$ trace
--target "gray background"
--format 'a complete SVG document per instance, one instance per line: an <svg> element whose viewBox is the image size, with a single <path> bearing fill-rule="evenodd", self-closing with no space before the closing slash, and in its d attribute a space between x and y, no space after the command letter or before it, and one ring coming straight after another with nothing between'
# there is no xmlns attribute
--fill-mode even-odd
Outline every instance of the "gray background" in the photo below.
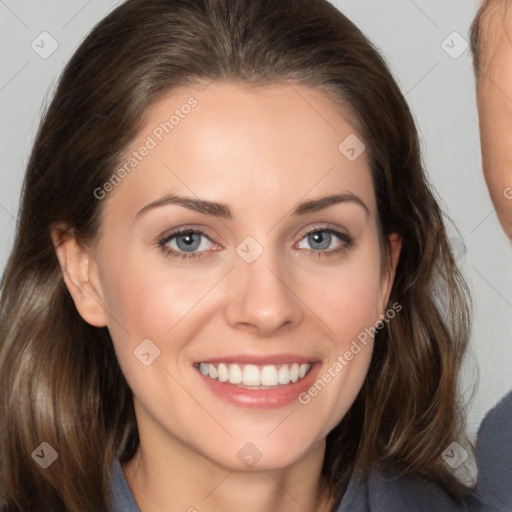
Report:
<svg viewBox="0 0 512 512"><path fill-rule="evenodd" d="M358 25L383 53L411 107L420 132L426 169L440 197L444 209L460 233L449 225L453 245L474 296L474 320L470 351L461 376L461 387L468 402L469 434L474 435L485 412L512 387L512 248L500 228L482 176L474 85L469 50L463 51L470 24L477 8L477 0L336 0L336 6ZM0 108L1 112L0 137L1 162L0 179L0 269L3 269L14 238L16 216L22 179L38 122L64 64L93 26L120 2L104 0L0 0ZM48 32L58 43L57 51L44 60L30 45L43 32Z"/></svg>

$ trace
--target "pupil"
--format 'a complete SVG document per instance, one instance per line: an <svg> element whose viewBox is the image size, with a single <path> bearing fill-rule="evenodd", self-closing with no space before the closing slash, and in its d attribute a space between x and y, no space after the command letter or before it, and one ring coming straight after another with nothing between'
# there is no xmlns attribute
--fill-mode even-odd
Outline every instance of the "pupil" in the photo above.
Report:
<svg viewBox="0 0 512 512"><path fill-rule="evenodd" d="M322 246L317 248L321 249L327 249L330 244L331 234L325 231L321 231L323 232L317 232L310 235L310 243L314 243L322 245Z"/></svg>
<svg viewBox="0 0 512 512"><path fill-rule="evenodd" d="M184 250L188 251L197 249L200 244L200 239L199 235L192 233L187 233L189 234L184 234L178 237L176 241L178 246L180 250Z"/></svg>

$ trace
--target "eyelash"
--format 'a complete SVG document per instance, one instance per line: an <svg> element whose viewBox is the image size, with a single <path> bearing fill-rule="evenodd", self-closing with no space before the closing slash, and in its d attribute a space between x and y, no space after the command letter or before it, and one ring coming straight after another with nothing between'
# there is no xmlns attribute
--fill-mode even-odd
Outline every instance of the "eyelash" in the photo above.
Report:
<svg viewBox="0 0 512 512"><path fill-rule="evenodd" d="M158 245L163 252L170 257L182 260L187 260L191 259L200 260L206 256L207 251L193 252L191 253L179 252L166 246L171 240L181 235L190 234L199 234L211 241L205 231L200 228L180 228L166 235L159 239ZM315 250L309 250L312 257L332 257L346 251L352 247L354 241L352 237L347 234L328 227L316 227L303 234L299 241L311 234L319 232L324 233L330 233L340 239L343 243L341 246L335 249L321 251Z"/></svg>

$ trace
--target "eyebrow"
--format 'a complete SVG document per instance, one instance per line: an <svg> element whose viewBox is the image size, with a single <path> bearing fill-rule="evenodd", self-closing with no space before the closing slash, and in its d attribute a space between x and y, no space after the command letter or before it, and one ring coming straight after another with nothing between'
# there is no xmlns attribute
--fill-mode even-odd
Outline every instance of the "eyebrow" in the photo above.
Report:
<svg viewBox="0 0 512 512"><path fill-rule="evenodd" d="M169 194L145 206L137 213L136 218L147 212L154 209L170 205L176 205L208 215L220 218L231 219L232 215L231 211L228 205L221 203L189 197L180 196L175 194ZM349 192L331 195L299 203L292 212L292 215L304 215L310 213L319 211L336 204L347 203L357 204L362 207L367 215L370 215L370 211L364 202L355 194Z"/></svg>

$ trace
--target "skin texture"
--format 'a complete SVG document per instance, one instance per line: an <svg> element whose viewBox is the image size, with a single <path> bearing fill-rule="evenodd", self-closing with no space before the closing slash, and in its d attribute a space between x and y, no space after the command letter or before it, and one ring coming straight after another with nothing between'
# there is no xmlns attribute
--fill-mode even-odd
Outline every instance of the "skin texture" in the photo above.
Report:
<svg viewBox="0 0 512 512"><path fill-rule="evenodd" d="M512 11L509 0L489 1L481 16L479 40L479 67L476 71L477 81L477 96L484 175L501 224L512 243L512 139L511 135L512 123ZM502 401L487 414L480 427L477 444L478 454L478 492L487 507L505 510L512 505L512 495L510 483L510 462L512 458L512 437L510 428L512 424L512 394L509 393Z"/></svg>
<svg viewBox="0 0 512 512"><path fill-rule="evenodd" d="M512 12L509 1L492 1L483 13L480 32L480 65L477 71L477 97L484 176L499 219L508 237L512 242L512 138L509 133L512 122Z"/></svg>
<svg viewBox="0 0 512 512"><path fill-rule="evenodd" d="M376 203L366 152L351 162L337 149L340 142L355 131L343 114L321 92L304 86L284 84L254 89L238 84L215 82L204 89L191 88L174 91L154 106L127 154L141 147L156 128L193 95L198 103L103 200L101 232L91 247L81 248L72 237L57 248L66 283L81 315L90 324L109 327L118 359L133 392L141 445L135 459L122 468L141 511L240 510L264 512L312 510L319 488L326 436L350 408L365 379L373 348L372 339L307 406L297 402L275 409L249 409L226 402L211 392L193 364L202 360L242 354L298 354L321 362L320 376L366 327L375 325L385 312L402 243L397 235L391 235L392 259L383 271L376 221ZM201 243L202 259L179 260L166 254L169 247L179 251L176 239L163 248L157 243L161 237L180 227L203 227L207 236ZM173 204L136 212L169 193L224 203L231 209L232 218L218 218ZM345 246L346 250L330 255L314 256L307 229L328 227L352 236L352 246L333 236L328 251ZM368 210L355 202L340 203L303 215L291 215L298 203L348 191L359 197ZM250 265L236 253L237 246L249 235L263 248L263 253ZM161 354L150 366L144 366L133 354L143 339L151 339ZM254 443L263 457L249 469L236 455L247 442ZM333 503L325 501L318 510L329 510Z"/></svg>

